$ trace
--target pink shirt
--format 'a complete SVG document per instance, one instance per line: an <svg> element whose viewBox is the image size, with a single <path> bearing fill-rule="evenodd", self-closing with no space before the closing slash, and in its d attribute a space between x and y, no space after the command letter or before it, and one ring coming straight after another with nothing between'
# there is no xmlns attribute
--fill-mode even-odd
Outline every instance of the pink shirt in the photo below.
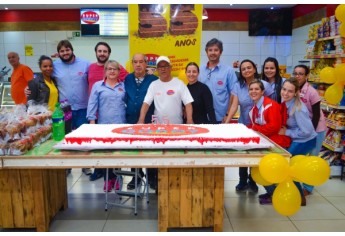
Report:
<svg viewBox="0 0 345 236"><path fill-rule="evenodd" d="M316 103L321 101L321 99L316 89L311 86L307 81L303 86L300 93L300 97L302 101L306 106L309 112L309 117L312 118L312 105L314 105ZM321 109L320 110L320 119L318 123L318 125L316 129L316 132L321 132L327 130L326 121L323 113Z"/></svg>
<svg viewBox="0 0 345 236"><path fill-rule="evenodd" d="M88 94L90 95L92 87L96 82L104 79L104 65L99 65L96 63L92 63L89 68L88 82L89 84ZM120 81L124 81L126 76L128 75L128 73L125 68L120 65L120 76L119 74Z"/></svg>

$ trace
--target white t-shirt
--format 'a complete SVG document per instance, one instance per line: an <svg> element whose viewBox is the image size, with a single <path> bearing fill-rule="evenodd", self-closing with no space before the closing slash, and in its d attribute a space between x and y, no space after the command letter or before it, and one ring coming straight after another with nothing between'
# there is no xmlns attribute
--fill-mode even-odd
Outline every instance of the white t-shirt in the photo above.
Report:
<svg viewBox="0 0 345 236"><path fill-rule="evenodd" d="M151 83L149 87L146 95L144 101L146 103L149 105L154 101L155 109L154 113L158 118L159 123L163 123L167 122L163 120L163 117L167 117L170 124L183 124L183 118L182 103L185 105L194 101L186 85L179 79L174 77L171 81L167 82L163 82L159 79Z"/></svg>

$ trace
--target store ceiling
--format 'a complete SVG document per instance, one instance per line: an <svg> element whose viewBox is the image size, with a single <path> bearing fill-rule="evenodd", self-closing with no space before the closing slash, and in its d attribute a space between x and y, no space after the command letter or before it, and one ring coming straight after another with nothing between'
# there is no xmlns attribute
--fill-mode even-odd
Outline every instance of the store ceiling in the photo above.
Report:
<svg viewBox="0 0 345 236"><path fill-rule="evenodd" d="M109 8L113 7L120 8L127 8L128 4L0 4L0 10L3 10L7 6L9 10L42 9L70 9L91 8L95 7L102 8ZM272 7L279 8L289 8L294 6L297 4L232 4L234 5L226 4L206 4L203 6L207 9L243 9L268 8Z"/></svg>

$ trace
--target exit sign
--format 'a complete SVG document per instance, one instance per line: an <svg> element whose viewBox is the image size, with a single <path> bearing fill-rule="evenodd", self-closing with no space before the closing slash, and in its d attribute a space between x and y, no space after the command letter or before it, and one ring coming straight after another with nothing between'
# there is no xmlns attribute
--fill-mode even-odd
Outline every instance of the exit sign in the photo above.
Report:
<svg viewBox="0 0 345 236"><path fill-rule="evenodd" d="M80 37L80 32L78 31L74 32L72 32L72 36L75 37Z"/></svg>

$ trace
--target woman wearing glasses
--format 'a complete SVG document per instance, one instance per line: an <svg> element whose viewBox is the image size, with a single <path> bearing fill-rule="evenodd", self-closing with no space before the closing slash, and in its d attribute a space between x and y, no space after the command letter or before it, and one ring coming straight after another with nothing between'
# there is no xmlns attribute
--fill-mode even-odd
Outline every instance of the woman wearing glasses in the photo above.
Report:
<svg viewBox="0 0 345 236"><path fill-rule="evenodd" d="M191 62L187 64L185 72L188 80L187 88L188 88L193 98L192 106L193 110L192 117L193 115L193 122L196 124L215 124L217 123L214 110L213 103L213 99L212 94L209 88L204 84L198 81L199 71L199 66L195 62Z"/></svg>
<svg viewBox="0 0 345 236"><path fill-rule="evenodd" d="M125 90L123 82L119 81L120 69L120 65L117 61L109 60L105 63L104 68L105 72L104 73L105 77L104 80L96 82L93 86L90 95L88 103L87 112L87 118L91 124L95 124L95 121L97 118L98 124L125 124L126 120L125 115L126 115L125 96ZM111 192L115 184L116 177L112 170L108 168L109 178L108 182L104 181L104 191ZM116 189L118 190L119 184L117 183ZM104 173L104 178L106 176Z"/></svg>
<svg viewBox="0 0 345 236"><path fill-rule="evenodd" d="M255 79L259 79L259 75L257 71L257 67L253 61L247 59L240 62L240 73L238 79L238 81L234 84L231 97L232 97L232 102L230 106L228 111L227 116L224 122L229 124L237 110L240 105L240 116L238 122L246 125L250 125L251 121L249 116L249 112L254 104L253 100L250 97L248 92L249 84ZM248 167L239 167L239 173L240 179L239 183L236 187L236 191L241 192L247 191L248 189L255 193L259 192L258 191L258 187L248 172ZM269 97L273 94L273 90L267 81L262 81L265 88L264 95Z"/></svg>
<svg viewBox="0 0 345 236"><path fill-rule="evenodd" d="M317 91L307 81L309 73L309 68L304 65L297 65L294 69L293 75L297 80L299 84L300 88L300 97L301 101L305 104L308 110L310 118L317 133L316 143L315 147L311 150L309 154L313 156L318 156L324 139L326 134L327 129L326 122L324 115L321 109L321 99ZM312 192L314 187L303 183L304 190L304 194L308 196Z"/></svg>

